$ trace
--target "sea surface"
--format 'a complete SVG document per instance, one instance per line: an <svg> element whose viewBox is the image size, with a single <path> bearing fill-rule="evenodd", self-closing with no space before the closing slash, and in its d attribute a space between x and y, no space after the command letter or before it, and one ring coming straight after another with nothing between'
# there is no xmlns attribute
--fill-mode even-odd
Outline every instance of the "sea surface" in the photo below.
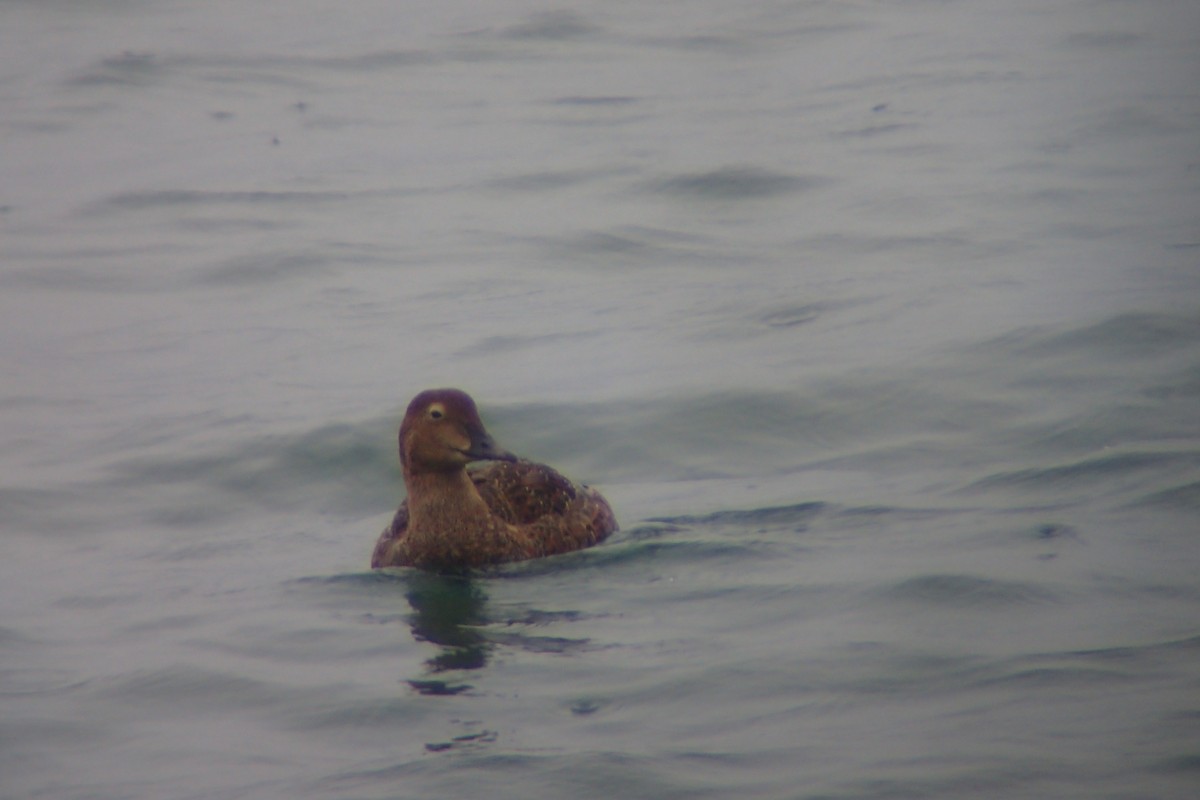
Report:
<svg viewBox="0 0 1200 800"><path fill-rule="evenodd" d="M0 798L55 800L337 798L717 798L803 800L934 798L1193 798L1200 795L1200 4L1190 0L803 0L760 2L268 2L264 0L2 0L0 29ZM395 432L409 398L436 385L471 391L499 444L598 487L614 505L623 529L599 548L462 577L368 568L373 541L402 497Z"/></svg>

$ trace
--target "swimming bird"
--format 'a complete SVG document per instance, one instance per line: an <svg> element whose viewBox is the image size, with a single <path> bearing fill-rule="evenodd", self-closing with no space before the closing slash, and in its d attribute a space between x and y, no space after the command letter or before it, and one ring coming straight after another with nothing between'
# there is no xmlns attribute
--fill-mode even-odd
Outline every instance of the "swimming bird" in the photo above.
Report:
<svg viewBox="0 0 1200 800"><path fill-rule="evenodd" d="M481 567L557 554L595 545L619 528L609 503L595 489L576 484L548 466L519 458L497 446L485 429L472 397L458 389L434 389L420 392L409 405L399 431L399 454L407 496L375 545L371 567L412 566L442 571ZM480 460L487 463L469 470L466 466Z"/></svg>

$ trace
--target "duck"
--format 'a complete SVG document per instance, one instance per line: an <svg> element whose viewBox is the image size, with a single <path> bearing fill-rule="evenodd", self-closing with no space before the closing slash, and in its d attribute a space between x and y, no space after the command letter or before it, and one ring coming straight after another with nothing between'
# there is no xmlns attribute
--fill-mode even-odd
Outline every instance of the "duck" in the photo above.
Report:
<svg viewBox="0 0 1200 800"><path fill-rule="evenodd" d="M373 569L406 566L442 572L468 570L565 553L598 544L619 528L610 504L595 489L574 482L548 466L518 457L498 446L486 430L473 399L460 389L445 388L420 391L408 406L398 434L399 456L407 496L377 541L370 561Z"/></svg>

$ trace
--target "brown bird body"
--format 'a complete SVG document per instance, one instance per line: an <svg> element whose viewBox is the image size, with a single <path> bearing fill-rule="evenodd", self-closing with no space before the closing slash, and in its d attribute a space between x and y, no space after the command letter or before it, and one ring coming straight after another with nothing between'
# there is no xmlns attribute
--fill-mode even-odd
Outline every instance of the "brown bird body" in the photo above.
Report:
<svg viewBox="0 0 1200 800"><path fill-rule="evenodd" d="M399 433L400 458L408 495L377 542L372 557L372 567L411 566L439 570L473 568L546 556L588 547L606 538L618 527L611 508L598 491L572 482L548 466L521 459L497 447L485 430L472 398L457 389L441 389L424 391L410 403ZM468 463L487 460L481 467L467 469Z"/></svg>

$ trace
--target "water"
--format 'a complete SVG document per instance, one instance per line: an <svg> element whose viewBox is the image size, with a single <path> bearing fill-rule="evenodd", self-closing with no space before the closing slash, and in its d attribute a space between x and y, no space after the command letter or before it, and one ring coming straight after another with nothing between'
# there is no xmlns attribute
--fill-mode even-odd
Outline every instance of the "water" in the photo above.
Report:
<svg viewBox="0 0 1200 800"><path fill-rule="evenodd" d="M1191 2L614 3L109 3L0 5L0 326L0 611L0 795L6 798L727 797L763 798L1193 797L1200 782L1200 214L1200 8ZM373 541L401 497L393 441L401 410L416 391L443 384L471 390L499 443L602 488L624 528L600 548L464 579L366 569Z"/></svg>

